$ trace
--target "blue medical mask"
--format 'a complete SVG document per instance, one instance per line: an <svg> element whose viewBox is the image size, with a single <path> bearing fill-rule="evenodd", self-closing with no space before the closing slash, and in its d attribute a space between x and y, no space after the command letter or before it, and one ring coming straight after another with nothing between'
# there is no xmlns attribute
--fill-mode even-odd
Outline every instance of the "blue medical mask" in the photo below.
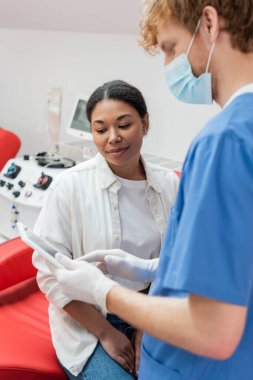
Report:
<svg viewBox="0 0 253 380"><path fill-rule="evenodd" d="M169 88L174 95L177 99L187 103L198 104L212 104L213 101L212 92L211 73L208 73L209 66L212 55L215 47L215 42L211 47L205 72L197 78L193 75L190 63L188 59L188 55L192 46L195 37L200 25L200 19L188 48L187 52L177 57L169 64L165 66L165 77Z"/></svg>

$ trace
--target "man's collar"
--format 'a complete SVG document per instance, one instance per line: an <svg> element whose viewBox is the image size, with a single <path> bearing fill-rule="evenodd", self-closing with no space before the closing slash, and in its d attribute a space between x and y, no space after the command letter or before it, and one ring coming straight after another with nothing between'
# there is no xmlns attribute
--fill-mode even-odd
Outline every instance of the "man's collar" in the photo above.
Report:
<svg viewBox="0 0 253 380"><path fill-rule="evenodd" d="M246 85L245 85L236 91L229 99L225 104L223 107L223 109L229 105L235 98L243 94L248 93L253 93L253 83L251 83Z"/></svg>

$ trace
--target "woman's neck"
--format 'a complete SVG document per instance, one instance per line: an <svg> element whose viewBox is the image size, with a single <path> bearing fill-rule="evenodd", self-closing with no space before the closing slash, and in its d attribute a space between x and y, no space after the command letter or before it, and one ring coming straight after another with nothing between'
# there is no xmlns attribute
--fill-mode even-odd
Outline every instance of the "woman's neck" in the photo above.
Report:
<svg viewBox="0 0 253 380"><path fill-rule="evenodd" d="M111 165L109 162L108 164L115 175L124 179L133 180L137 181L140 180L145 180L146 178L146 174L142 163L140 159L134 164L132 163L122 166L117 166Z"/></svg>

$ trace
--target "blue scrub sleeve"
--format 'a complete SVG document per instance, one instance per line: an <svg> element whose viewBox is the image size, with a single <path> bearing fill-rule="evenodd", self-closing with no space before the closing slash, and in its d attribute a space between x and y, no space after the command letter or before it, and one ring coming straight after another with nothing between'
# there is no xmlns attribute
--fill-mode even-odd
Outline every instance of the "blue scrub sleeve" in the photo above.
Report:
<svg viewBox="0 0 253 380"><path fill-rule="evenodd" d="M253 171L252 162L253 152L230 131L222 135L208 136L197 142L192 148L185 163L185 170L182 177L181 190L183 194L183 203L177 217L177 230L169 267L164 276L163 286L168 289L182 290L221 301L239 305L247 306L252 287L253 275Z"/></svg>

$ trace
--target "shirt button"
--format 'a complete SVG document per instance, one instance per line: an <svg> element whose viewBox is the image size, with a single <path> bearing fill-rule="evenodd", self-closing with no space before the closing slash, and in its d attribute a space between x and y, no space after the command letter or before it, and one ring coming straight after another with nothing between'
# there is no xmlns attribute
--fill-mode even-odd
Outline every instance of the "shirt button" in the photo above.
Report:
<svg viewBox="0 0 253 380"><path fill-rule="evenodd" d="M117 205L113 205L113 209L116 210L118 209L118 206Z"/></svg>
<svg viewBox="0 0 253 380"><path fill-rule="evenodd" d="M114 236L114 240L117 241L120 239L120 236L115 234Z"/></svg>

